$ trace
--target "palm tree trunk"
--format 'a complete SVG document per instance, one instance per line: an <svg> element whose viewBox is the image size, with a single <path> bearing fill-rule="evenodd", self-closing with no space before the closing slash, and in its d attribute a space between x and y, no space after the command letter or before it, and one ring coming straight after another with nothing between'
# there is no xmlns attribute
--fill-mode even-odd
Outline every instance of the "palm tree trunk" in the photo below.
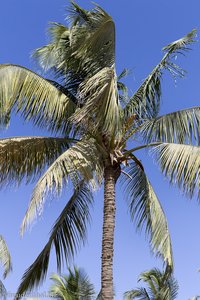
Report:
<svg viewBox="0 0 200 300"><path fill-rule="evenodd" d="M120 174L120 169L118 165L112 166L112 165L105 168L104 175L104 205L103 226L102 249L102 256L101 279L101 294L102 300L114 300L113 281L113 264L114 244L114 240L115 218L115 209L116 211L115 202L115 185L118 178Z"/></svg>

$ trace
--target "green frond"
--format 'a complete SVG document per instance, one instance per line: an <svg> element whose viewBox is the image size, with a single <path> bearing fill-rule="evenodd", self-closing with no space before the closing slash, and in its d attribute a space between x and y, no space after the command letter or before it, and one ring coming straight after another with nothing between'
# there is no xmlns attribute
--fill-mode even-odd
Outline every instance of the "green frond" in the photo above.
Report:
<svg viewBox="0 0 200 300"><path fill-rule="evenodd" d="M173 277L172 273L166 273L166 271L162 271L162 273L159 269L155 268L144 272L140 274L139 281L143 281L144 282L148 285L150 290L154 296L154 297L159 296L164 300L175 300L178 294L178 288L179 288L177 280Z"/></svg>
<svg viewBox="0 0 200 300"><path fill-rule="evenodd" d="M128 197L130 205L130 214L138 229L145 229L146 234L150 237L150 243L152 251L158 256L162 258L165 263L173 270L173 261L172 252L171 241L166 218L164 212L160 203L152 187L143 170L139 164L133 161L125 170L129 176L124 176L124 180L126 185L126 190L128 193Z"/></svg>
<svg viewBox="0 0 200 300"><path fill-rule="evenodd" d="M68 28L61 24L57 23L53 23L49 29L50 35L50 43L35 50L32 56L43 70L45 72L49 71L53 74L55 78L58 78L63 87L71 91L71 93L75 95L77 91L79 84L83 81L87 74L80 70L80 59L76 59L72 56L73 52L77 50L80 46L88 33L87 29L83 27L79 27L75 26L71 28ZM52 31L53 33L53 40L52 37Z"/></svg>
<svg viewBox="0 0 200 300"><path fill-rule="evenodd" d="M172 273L168 274L167 275L165 271L161 272L159 269L155 268L141 273L138 281L142 281L147 285L146 289L141 287L127 292L124 294L126 300L139 299L139 300L146 299L153 300L157 299L162 300L175 300L178 294L178 285L177 280L173 277Z"/></svg>
<svg viewBox="0 0 200 300"><path fill-rule="evenodd" d="M7 298L7 291L2 281L0 279L0 298L4 300L8 299Z"/></svg>
<svg viewBox="0 0 200 300"><path fill-rule="evenodd" d="M84 242L86 237L86 233L87 223L89 222L90 218L89 208L93 201L92 194L89 189L87 185L82 182L78 186L74 191L74 193L70 199L60 215L56 221L51 232L49 239L47 243L41 252L33 263L26 271L23 276L21 283L16 294L21 295L25 292L29 291L33 289L39 285L46 277L47 272L49 263L50 253L53 247L55 248L57 263L58 272L61 268L64 263L68 263L73 257L76 252L79 248ZM17 300L21 297L16 297Z"/></svg>
<svg viewBox="0 0 200 300"><path fill-rule="evenodd" d="M72 87L68 84L67 83L68 88L67 88L56 81L55 80L51 80L47 79L48 83L49 82L53 85L60 91L67 96L70 97L70 98L75 105L77 105L78 101L79 100L75 97L77 96L74 96L73 91L71 88Z"/></svg>
<svg viewBox="0 0 200 300"><path fill-rule="evenodd" d="M48 33L50 38L50 42L46 45L36 49L35 50L32 55L33 58L38 62L40 66L45 72L53 68L58 67L61 62L61 55L62 57L64 51L62 50L69 50L69 46L70 32L69 28L65 26L62 24L56 22L52 22L51 21L50 26L48 29ZM66 48L62 48L62 46L64 47Z"/></svg>
<svg viewBox="0 0 200 300"><path fill-rule="evenodd" d="M192 108L186 109L167 114L159 117L155 119L144 122L140 130L141 133L147 143L157 142L158 141L172 143L181 143L179 144L188 143L190 144L195 142L198 146L200 142L200 107L194 107Z"/></svg>
<svg viewBox="0 0 200 300"><path fill-rule="evenodd" d="M165 176L169 178L171 184L176 184L188 197L194 197L195 191L198 192L198 197L200 197L200 147L182 144L167 143L163 143L153 148L152 153L156 160L160 166L161 170Z"/></svg>
<svg viewBox="0 0 200 300"><path fill-rule="evenodd" d="M118 91L121 92L128 97L128 90L127 86L123 83L118 81L117 84Z"/></svg>
<svg viewBox="0 0 200 300"><path fill-rule="evenodd" d="M185 53L183 52L191 49L186 47L188 46L188 45L196 41L193 39L196 37L197 31L198 30L194 29L185 36L184 37L177 40L171 43L164 47L163 48L162 50L167 53L177 55L175 54L181 53Z"/></svg>
<svg viewBox="0 0 200 300"><path fill-rule="evenodd" d="M87 10L86 10L79 6L76 2L72 1L71 2L71 6L67 7L67 9L68 15L66 19L69 20L72 25L83 24L89 22L90 22L90 17L91 12Z"/></svg>
<svg viewBox="0 0 200 300"><path fill-rule="evenodd" d="M183 53L188 50L188 44L194 42L194 37L196 33L195 29L182 38L174 42L163 48L166 53L162 59L149 75L131 98L129 102L124 109L124 114L126 119L130 117L136 113L141 123L147 119L151 119L157 117L160 109L161 87L161 80L164 70L168 70L173 76L178 77L176 76L183 77L185 72L179 67L173 61L179 53Z"/></svg>
<svg viewBox="0 0 200 300"><path fill-rule="evenodd" d="M72 139L63 138L43 137L15 137L9 138L0 139L0 186L4 187L11 184L20 184L23 179L24 179L28 182L35 179L39 176L46 166L50 165L54 160L66 150L73 141Z"/></svg>
<svg viewBox="0 0 200 300"><path fill-rule="evenodd" d="M8 274L11 270L12 272L12 266L11 257L6 243L3 237L0 234L0 261L3 266L4 270L3 277L5 278Z"/></svg>
<svg viewBox="0 0 200 300"><path fill-rule="evenodd" d="M57 195L62 191L63 185L67 183L69 177L75 187L79 184L80 179L84 179L86 181L91 183L94 188L97 180L97 184L101 183L103 174L103 172L101 155L98 149L97 149L93 140L87 140L78 142L70 148L57 158L54 162L47 170L37 183L35 187L25 216L22 223L21 230L22 235L27 226L39 215L41 215L44 207L47 192L49 191L52 193L54 190Z"/></svg>
<svg viewBox="0 0 200 300"><path fill-rule="evenodd" d="M115 27L112 18L101 8L98 5L90 11L86 11L76 4L77 3L72 2L71 8L68 10L71 23L68 28L61 24L53 22L49 29L50 43L36 50L33 55L45 71L50 70L56 75L63 84L71 84L71 88L76 92L77 87L83 80L92 76L105 67L110 67L114 64L115 58Z"/></svg>
<svg viewBox="0 0 200 300"><path fill-rule="evenodd" d="M72 298L68 289L68 284L67 280L68 280L67 276L61 276L55 273L53 274L52 274L50 278L53 282L53 283L50 287L49 292L51 296L56 297L56 299L68 300L72 300Z"/></svg>
<svg viewBox="0 0 200 300"><path fill-rule="evenodd" d="M128 76L131 72L132 71L126 68L124 68L122 72L121 71L120 76L119 74L117 78L118 80L118 81L123 78L127 76Z"/></svg>
<svg viewBox="0 0 200 300"><path fill-rule="evenodd" d="M111 67L115 62L115 27L114 23L112 19L100 6L96 5L94 9L87 13L81 9L77 9L77 5L74 6L76 14L78 14L79 20L82 19L76 25L71 27L71 30L73 34L72 38L72 42L78 38L75 37L79 36L79 31L82 36L82 32L79 30L86 29L82 43L78 45L77 49L73 53L73 58L80 60L80 66L79 71L82 70L88 74L92 72L93 75L100 70L105 67Z"/></svg>
<svg viewBox="0 0 200 300"><path fill-rule="evenodd" d="M68 31L69 33L69 28L62 24L57 22L51 22L49 23L50 25L48 29L48 32L50 40L50 43L59 43L63 36L63 34L67 34Z"/></svg>
<svg viewBox="0 0 200 300"><path fill-rule="evenodd" d="M76 113L72 116L72 120L77 123L87 124L88 120L92 120L95 124L93 129L91 129L95 131L97 129L103 133L107 133L111 135L119 133L121 123L120 116L120 107L118 99L117 86L115 72L112 68L104 68L91 78L85 82L82 83L79 90L79 98L80 104L83 104L81 108L75 112Z"/></svg>
<svg viewBox="0 0 200 300"><path fill-rule="evenodd" d="M95 294L93 285L91 284L89 279L86 273L82 269L78 269L74 267L74 270L70 269L71 268L68 269L69 275L66 275L60 276L56 274L52 274L50 279L53 280L53 283L49 290L50 294L58 299L63 300L75 300L73 299L82 300L90 300L94 299L94 294Z"/></svg>
<svg viewBox="0 0 200 300"><path fill-rule="evenodd" d="M140 300L152 300L149 296L145 288L138 288L130 291L128 291L124 293L124 299L127 300L137 299Z"/></svg>
<svg viewBox="0 0 200 300"><path fill-rule="evenodd" d="M49 82L37 74L23 67L15 65L0 65L0 114L1 126L8 122L11 111L13 108L18 112L27 120L32 120L34 124L41 126L54 131L59 131L66 132L68 125L68 119L75 110L76 106L74 102L65 94L64 94Z"/></svg>
<svg viewBox="0 0 200 300"><path fill-rule="evenodd" d="M129 101L128 90L127 86L123 83L119 81L117 82L117 86L119 97L120 103L123 108L128 102Z"/></svg>

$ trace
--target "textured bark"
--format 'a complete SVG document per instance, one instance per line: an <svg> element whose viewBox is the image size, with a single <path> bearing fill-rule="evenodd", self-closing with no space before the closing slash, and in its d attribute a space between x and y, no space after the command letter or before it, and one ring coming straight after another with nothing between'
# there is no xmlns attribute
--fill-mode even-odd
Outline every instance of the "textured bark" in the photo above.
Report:
<svg viewBox="0 0 200 300"><path fill-rule="evenodd" d="M103 227L102 250L102 258L101 281L101 294L102 300L114 300L113 283L113 264L114 244L114 240L115 218L115 209L116 211L115 202L115 184L120 174L120 170L119 166L109 166L105 168L104 177L104 206Z"/></svg>

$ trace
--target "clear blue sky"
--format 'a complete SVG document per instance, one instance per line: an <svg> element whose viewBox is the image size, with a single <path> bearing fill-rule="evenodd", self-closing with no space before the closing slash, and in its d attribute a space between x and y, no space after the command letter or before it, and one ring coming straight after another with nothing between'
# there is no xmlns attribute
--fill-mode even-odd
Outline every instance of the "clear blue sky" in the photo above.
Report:
<svg viewBox="0 0 200 300"><path fill-rule="evenodd" d="M127 81L130 90L134 91L141 82L157 63L161 57L161 48L168 43L181 37L194 28L200 29L200 0L167 0L124 0L106 1L101 0L96 1L111 14L116 22L117 38L117 69L119 73L125 66L133 70ZM182 196L177 189L170 187L167 180L163 178L154 162L151 158L142 154L141 158L158 195L161 199L168 218L172 238L175 264L175 276L178 280L180 287L178 300L183 300L200 293L200 275L197 271L200 267L200 207L195 199L190 201ZM30 58L30 54L33 49L42 45L46 42L45 31L49 21L64 22L65 7L70 3L66 0L2 0L0 6L0 35L1 39L0 56L0 62L19 64L37 70ZM52 202L47 205L44 215L21 240L19 236L19 227L27 207L33 185L10 189L0 191L0 231L6 239L13 258L13 273L4 281L8 291L15 292L25 269L32 263L47 240L50 229L69 196L69 191L65 191L63 197ZM130 221L126 203L121 192L117 189L117 217L115 247L115 280L116 300L121 300L123 292L136 286L139 273L155 266L162 266L160 262L151 256L148 244L143 235L135 232L134 226ZM192 51L186 57L178 60L188 72L187 77L176 84L167 76L163 82L162 114L186 107L199 105L200 101L200 44L195 44ZM95 205L92 211L93 220L88 231L88 240L85 246L75 258L75 264L85 269L94 283L98 292L100 285L100 268L102 213L102 190L95 195ZM20 135L45 135L46 133L33 128L18 118L13 117L9 130L1 133L2 137ZM56 271L55 257L52 255L49 273ZM87 0L79 0L79 4L89 9L91 3ZM39 291L46 291L51 283L48 278Z"/></svg>

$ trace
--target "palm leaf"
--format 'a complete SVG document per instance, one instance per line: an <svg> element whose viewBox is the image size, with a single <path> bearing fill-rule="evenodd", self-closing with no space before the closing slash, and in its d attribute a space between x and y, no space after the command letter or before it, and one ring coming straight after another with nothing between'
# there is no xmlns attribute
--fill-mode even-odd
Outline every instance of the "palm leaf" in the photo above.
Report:
<svg viewBox="0 0 200 300"><path fill-rule="evenodd" d="M12 269L11 257L6 243L2 236L0 234L0 259L1 263L3 266L4 270L3 277L5 278L7 275Z"/></svg>
<svg viewBox="0 0 200 300"><path fill-rule="evenodd" d="M139 277L138 281L143 281L148 284L149 288L149 289L154 296L155 298L162 287L163 280L163 276L162 272L158 269L155 268L141 273Z"/></svg>
<svg viewBox="0 0 200 300"><path fill-rule="evenodd" d="M162 59L149 75L131 98L129 102L124 109L125 118L127 119L131 117L132 115L137 114L140 120L140 122L145 120L154 118L158 115L160 107L161 87L161 80L164 70L167 70L171 72L173 76L184 76L184 71L172 61L179 53L183 53L188 50L187 44L194 42L194 37L196 33L196 30L192 30L192 31L182 38L174 42L163 48L166 53Z"/></svg>
<svg viewBox="0 0 200 300"><path fill-rule="evenodd" d="M68 277L64 275L62 276L59 275L55 273L53 274L52 274L50 278L53 282L53 283L50 287L49 291L50 295L56 298L56 299L65 300L72 300L72 298L68 289Z"/></svg>
<svg viewBox="0 0 200 300"><path fill-rule="evenodd" d="M49 263L50 253L53 245L56 251L57 267L60 272L61 267L64 262L68 263L72 258L80 246L84 243L86 236L86 228L87 223L90 219L89 208L93 200L92 195L87 185L82 182L78 186L74 191L74 193L70 199L60 215L56 221L51 232L50 237L47 243L32 265L28 268L24 274L20 285L16 294L17 295L21 295L25 292L31 290L35 287L39 285L45 278L47 273ZM16 296L16 300L21 297Z"/></svg>
<svg viewBox="0 0 200 300"><path fill-rule="evenodd" d="M40 66L45 72L53 68L57 67L61 63L61 59L60 54L63 54L62 45L64 46L63 42L69 40L70 33L69 28L65 26L62 24L56 22L52 22L51 21L49 29L48 27L48 32L50 39L50 43L42 47L35 49L32 56L38 62ZM65 43L65 50L68 49L67 46L70 43Z"/></svg>
<svg viewBox="0 0 200 300"><path fill-rule="evenodd" d="M71 7L70 5L67 9L68 13L67 20L69 20L72 25L83 24L89 22L90 18L90 11L86 10L79 6L76 2L72 1L71 2Z"/></svg>
<svg viewBox="0 0 200 300"><path fill-rule="evenodd" d="M173 276L171 272L170 273L166 273L166 271L162 272L159 269L156 268L149 270L142 273L141 274L139 278L139 281L144 281L149 287L149 289L154 296L154 298L155 298L160 296L163 300L173 300L177 297L178 293L178 285L177 281Z"/></svg>
<svg viewBox="0 0 200 300"><path fill-rule="evenodd" d="M21 113L25 119L31 119L36 125L43 126L47 129L56 131L60 130L66 132L68 125L68 118L74 111L76 106L72 100L49 82L37 74L23 67L15 65L0 65L0 104L1 102L0 111L0 124L3 125L8 122L10 114L12 109L15 108L17 112L21 112Z"/></svg>
<svg viewBox="0 0 200 300"><path fill-rule="evenodd" d="M95 124L93 130L97 129L104 133L109 133L110 135L117 134L120 129L120 107L118 99L116 78L113 68L104 68L99 72L91 78L85 82L81 84L79 92L79 100L82 105L83 102L83 107L76 111L74 115L72 116L72 120L77 123L81 123L86 124L90 119ZM89 127L89 131L91 130Z"/></svg>
<svg viewBox="0 0 200 300"><path fill-rule="evenodd" d="M94 288L92 284L91 284L87 275L83 270L75 268L73 270L69 268L68 270L69 274L70 275L63 275L62 277L56 274L52 274L51 278L53 281L52 287L51 285L50 290L51 295L59 299L65 300L69 299L70 300L76 299L81 300L89 300L93 299L94 293Z"/></svg>
<svg viewBox="0 0 200 300"><path fill-rule="evenodd" d="M171 241L166 218L164 212L160 203L149 181L146 176L142 167L136 162L132 162L129 167L127 167L126 171L129 176L125 176L124 179L126 186L130 203L130 211L132 219L134 220L136 224L138 229L145 228L146 233L150 238L150 243L152 250L157 256L161 257L168 266L173 270L173 259L172 254Z"/></svg>
<svg viewBox="0 0 200 300"><path fill-rule="evenodd" d="M82 41L82 35L87 34L86 30L80 28L81 34L79 34L79 37L73 39L73 28L70 29L62 24L54 22L52 22L48 30L50 38L50 43L35 50L32 55L44 72L50 71L59 81L63 85L57 84L55 85L54 82L50 82L54 85L63 92L65 93L70 91L71 95L76 94L78 86L83 79L85 74L78 72L78 69L80 64L79 60L72 59L72 54L75 46L75 50ZM73 96L73 100L76 104L75 98ZM61 89L59 88L61 85Z"/></svg>
<svg viewBox="0 0 200 300"><path fill-rule="evenodd" d="M50 43L36 50L33 55L45 71L50 70L62 81L64 85L70 85L72 90L76 92L78 86L84 79L92 76L104 67L110 67L114 64L115 56L115 27L112 18L101 8L97 6L91 11L87 11L83 9L75 3L73 1L71 7L68 9L71 26L68 28L61 24L57 23L52 23L49 29L50 39Z"/></svg>
<svg viewBox="0 0 200 300"><path fill-rule="evenodd" d="M14 182L21 183L24 177L26 181L34 180L42 171L46 166L50 164L69 147L69 143L73 141L72 139L63 138L41 137L14 137L12 138L8 138L0 139L0 184L5 187L6 184L11 184Z"/></svg>
<svg viewBox="0 0 200 300"><path fill-rule="evenodd" d="M194 196L195 191L198 191L198 197L200 197L200 147L182 144L167 143L163 143L153 148L152 154L153 154L159 164L164 175L167 176L172 184L177 184L180 189L184 192L190 197Z"/></svg>
<svg viewBox="0 0 200 300"><path fill-rule="evenodd" d="M126 68L124 68L120 74L119 73L117 80L118 78L118 81L123 78L127 76L131 73L131 70L130 70Z"/></svg>
<svg viewBox="0 0 200 300"><path fill-rule="evenodd" d="M139 289L130 290L132 291L127 291L124 295L124 299L127 300L137 299L140 300L151 300L151 299L148 294L145 288L137 288Z"/></svg>
<svg viewBox="0 0 200 300"><path fill-rule="evenodd" d="M171 143L191 143L195 141L198 146L200 139L200 132L199 128L200 124L200 107L194 107L192 108L186 109L167 114L159 117L155 119L146 121L141 127L140 131L146 142L149 143L159 141Z"/></svg>
<svg viewBox="0 0 200 300"><path fill-rule="evenodd" d="M95 177L99 184L101 182L103 173L102 164L99 151L96 147L93 139L88 141L81 141L77 143L66 151L60 156L54 162L47 170L37 183L34 189L28 209L22 223L21 230L22 235L28 224L30 224L36 216L41 215L44 207L45 199L45 195L48 191L52 192L54 191L59 194L63 188L63 184L66 184L68 181L68 177L71 179L75 187L79 182L80 178L82 178L88 182L92 183L93 187L95 184Z"/></svg>
<svg viewBox="0 0 200 300"><path fill-rule="evenodd" d="M78 37L82 36L82 43L78 43L78 48L75 44L74 51L72 56L76 61L76 59L80 60L79 72L93 73L93 75L100 70L105 67L110 67L114 64L115 60L115 27L114 23L112 19L101 7L97 5L92 11L88 12L82 9L76 4L72 2L72 9L69 11L72 18L75 11L75 20L76 26L72 26L71 31L73 35L72 38L72 42L81 39ZM82 34L82 30L85 30L85 35Z"/></svg>
<svg viewBox="0 0 200 300"><path fill-rule="evenodd" d="M0 279L0 298L6 300L7 298L7 291L2 281Z"/></svg>
<svg viewBox="0 0 200 300"><path fill-rule="evenodd" d="M55 78L58 78L60 83L62 83L62 86L75 95L78 87L80 83L85 79L86 73L79 70L80 66L80 59L73 59L72 55L82 43L85 38L88 34L88 30L85 28L80 26L80 27L75 26L71 28L67 28L67 27L59 23L53 22L48 30L50 37L50 43L35 50L33 54L33 57L42 69L45 72L49 71L53 74Z"/></svg>
<svg viewBox="0 0 200 300"><path fill-rule="evenodd" d="M178 292L178 284L177 282L172 275L172 273L166 273L166 271L162 272L159 269L155 268L141 273L138 281L143 281L147 286L147 290L144 288L140 288L129 291L125 293L125 299L129 300L134 299L141 299L139 300L146 299L153 299L172 300L176 299Z"/></svg>
<svg viewBox="0 0 200 300"><path fill-rule="evenodd" d="M125 106L128 103L129 99L128 92L128 88L123 82L119 81L124 77L128 76L130 74L130 70L126 68L120 73L121 74L117 76L117 86L119 94L119 99L121 104Z"/></svg>

